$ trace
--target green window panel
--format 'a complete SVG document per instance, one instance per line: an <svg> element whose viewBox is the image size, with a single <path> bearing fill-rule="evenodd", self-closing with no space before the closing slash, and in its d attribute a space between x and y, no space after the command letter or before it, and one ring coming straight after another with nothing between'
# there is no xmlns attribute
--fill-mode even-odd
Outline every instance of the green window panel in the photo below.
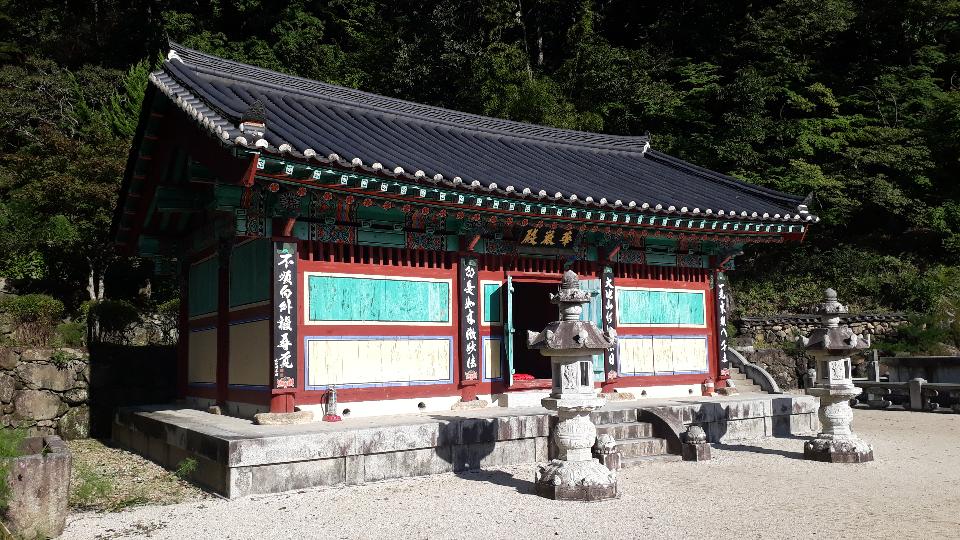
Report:
<svg viewBox="0 0 960 540"><path fill-rule="evenodd" d="M191 266L189 274L188 308L190 316L200 315L215 312L217 308L218 292L218 267L217 258L215 257Z"/></svg>
<svg viewBox="0 0 960 540"><path fill-rule="evenodd" d="M502 323L501 307L502 303L502 285L498 283L483 283L484 318L484 322L491 323Z"/></svg>
<svg viewBox="0 0 960 540"><path fill-rule="evenodd" d="M271 241L267 239L258 239L235 247L231 257L230 274L230 303L231 307L266 301L270 299L271 260Z"/></svg>
<svg viewBox="0 0 960 540"><path fill-rule="evenodd" d="M348 322L399 322L422 323L448 323L450 318L450 286L448 282L312 275L308 279L309 303L309 320L317 322L343 321Z"/></svg>
<svg viewBox="0 0 960 540"><path fill-rule="evenodd" d="M704 295L703 291L669 291L638 289L618 289L618 300L617 304L618 320L619 324L654 325L666 326L681 325L705 326Z"/></svg>

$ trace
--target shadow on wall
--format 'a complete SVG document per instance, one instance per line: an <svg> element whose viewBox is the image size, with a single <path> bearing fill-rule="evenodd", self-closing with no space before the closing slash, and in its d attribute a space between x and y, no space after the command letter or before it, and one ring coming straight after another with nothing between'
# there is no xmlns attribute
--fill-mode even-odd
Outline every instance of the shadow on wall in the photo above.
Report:
<svg viewBox="0 0 960 540"><path fill-rule="evenodd" d="M89 404L90 408L90 436L96 438L110 437L113 414L116 408L121 406L172 403L176 398L176 375L177 367L176 348L172 346L134 346L110 344L93 344L89 346L90 364Z"/></svg>

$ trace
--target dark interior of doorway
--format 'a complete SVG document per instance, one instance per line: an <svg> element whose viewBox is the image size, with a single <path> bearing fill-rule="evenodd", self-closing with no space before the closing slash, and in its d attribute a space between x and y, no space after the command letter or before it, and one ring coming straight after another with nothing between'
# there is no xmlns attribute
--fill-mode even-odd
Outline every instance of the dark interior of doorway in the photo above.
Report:
<svg viewBox="0 0 960 540"><path fill-rule="evenodd" d="M527 330L541 332L548 323L558 319L558 307L549 302L550 294L558 291L558 285L549 283L515 282L512 302L513 312L513 326L515 330L513 339L514 369L515 375L527 374L537 379L551 379L551 368L549 358L527 347Z"/></svg>

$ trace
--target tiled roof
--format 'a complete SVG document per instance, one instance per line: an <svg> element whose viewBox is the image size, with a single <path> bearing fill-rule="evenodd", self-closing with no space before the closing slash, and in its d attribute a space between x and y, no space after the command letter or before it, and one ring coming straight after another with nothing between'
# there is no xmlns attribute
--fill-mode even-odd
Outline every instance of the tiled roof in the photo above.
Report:
<svg viewBox="0 0 960 540"><path fill-rule="evenodd" d="M545 198L596 206L624 207L693 215L724 215L776 221L816 221L798 197L753 185L694 165L652 149L647 137L626 137L567 130L480 116L391 98L296 77L219 58L171 43L171 51L161 70L152 75L150 81L225 143L277 154L384 174L466 185L520 197ZM266 110L266 132L257 140L239 130L240 118L259 100Z"/></svg>

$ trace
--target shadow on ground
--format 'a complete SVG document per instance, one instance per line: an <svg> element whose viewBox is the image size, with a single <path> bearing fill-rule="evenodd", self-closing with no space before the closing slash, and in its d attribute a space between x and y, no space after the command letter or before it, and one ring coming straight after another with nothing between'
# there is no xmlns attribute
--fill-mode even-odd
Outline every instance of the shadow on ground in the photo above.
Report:
<svg viewBox="0 0 960 540"><path fill-rule="evenodd" d="M529 494L534 492L534 484L532 481L518 477L508 472L499 470L478 470L456 473L457 476L466 480L484 482L516 489L517 493Z"/></svg>
<svg viewBox="0 0 960 540"><path fill-rule="evenodd" d="M787 458L803 460L804 456L802 451L794 451L773 449L750 445L736 444L730 444L716 443L712 446L723 451L742 452L773 455L779 455Z"/></svg>

